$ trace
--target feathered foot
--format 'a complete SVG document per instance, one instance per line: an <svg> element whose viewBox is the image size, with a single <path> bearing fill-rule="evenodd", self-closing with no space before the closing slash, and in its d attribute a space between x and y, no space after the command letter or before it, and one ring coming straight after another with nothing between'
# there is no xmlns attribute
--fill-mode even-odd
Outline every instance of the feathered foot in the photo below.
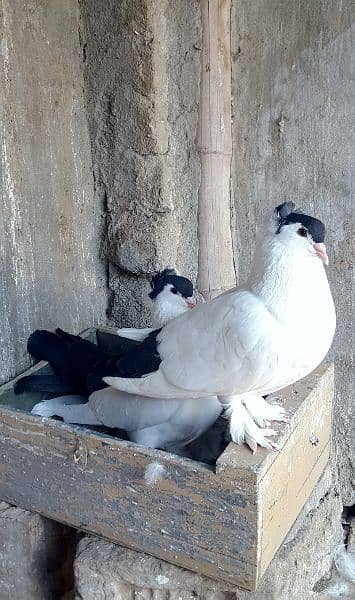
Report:
<svg viewBox="0 0 355 600"><path fill-rule="evenodd" d="M245 442L255 455L258 445L274 451L279 451L279 446L266 438L278 435L275 430L268 428L262 428L258 427L249 414L242 402L242 396L227 397L229 398L224 397L222 401L223 405L230 404L225 412L225 417L230 419L230 432L232 440L236 443L241 445Z"/></svg>
<svg viewBox="0 0 355 600"><path fill-rule="evenodd" d="M257 395L249 394L242 397L242 402L251 417L259 427L270 427L272 421L288 423L289 419L284 408L280 405L268 403L263 397Z"/></svg>

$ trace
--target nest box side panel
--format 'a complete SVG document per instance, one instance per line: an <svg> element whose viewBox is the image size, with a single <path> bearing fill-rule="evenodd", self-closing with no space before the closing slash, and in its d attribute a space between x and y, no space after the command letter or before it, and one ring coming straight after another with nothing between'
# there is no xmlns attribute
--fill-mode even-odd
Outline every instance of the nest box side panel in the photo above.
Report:
<svg viewBox="0 0 355 600"><path fill-rule="evenodd" d="M182 567L250 589L254 585L256 570L257 540L255 488L239 486L237 481L219 477L213 470L192 461L111 438L90 433L83 429L72 427L50 419L42 419L2 407L0 422L0 451L3 458L0 473L0 498L8 502L40 513L55 520L104 537L128 547L145 552Z"/></svg>
<svg viewBox="0 0 355 600"><path fill-rule="evenodd" d="M322 364L315 372L297 384L297 389L293 386L283 391L284 405L292 416L295 390L305 399L292 418L292 430L284 447L262 477L259 487L260 528L258 577L261 577L301 511L322 474L330 456L332 416L332 403L334 392L334 374L332 366L325 368Z"/></svg>

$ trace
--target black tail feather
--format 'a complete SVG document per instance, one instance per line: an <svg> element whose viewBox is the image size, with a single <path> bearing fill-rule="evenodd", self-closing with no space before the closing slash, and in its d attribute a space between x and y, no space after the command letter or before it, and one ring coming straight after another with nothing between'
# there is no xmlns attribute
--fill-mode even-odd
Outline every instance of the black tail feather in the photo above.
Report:
<svg viewBox="0 0 355 600"><path fill-rule="evenodd" d="M15 393L19 394L25 391L44 391L60 395L69 394L78 394L87 396L94 390L104 388L103 376L117 371L116 361L127 354L127 359L130 371L139 372L133 376L141 376L140 369L145 360L144 349L147 345L155 344L155 338L159 331L153 332L143 343L117 336L112 336L113 340L101 349L96 345L88 340L66 332L58 328L53 332L42 330L36 330L29 337L27 347L29 353L38 360L48 361L56 376L51 377L38 375L29 376L18 381L15 387ZM134 349L140 349L137 365L131 365L131 356L134 356ZM158 366L161 360L158 356Z"/></svg>
<svg viewBox="0 0 355 600"><path fill-rule="evenodd" d="M32 356L38 360L45 360L51 363L54 368L60 360L63 351L66 345L55 333L44 330L35 330L30 336L27 343L27 350Z"/></svg>
<svg viewBox="0 0 355 600"><path fill-rule="evenodd" d="M65 331L60 328L56 328L55 331L56 334L62 339L72 343L77 342L83 339L83 338L74 334L71 334Z"/></svg>
<svg viewBox="0 0 355 600"><path fill-rule="evenodd" d="M64 378L56 375L29 375L31 376L26 376L20 379L15 383L14 392L17 395L27 392L44 392L62 395L73 393L73 387L66 382Z"/></svg>
<svg viewBox="0 0 355 600"><path fill-rule="evenodd" d="M107 358L107 354L101 351L96 345L89 341L78 336L70 334L60 329L56 329L56 333L44 330L38 330L32 333L29 338L27 346L29 353L38 360L44 360L48 361L57 376L61 376L68 387L70 392L59 390L54 393L66 393L86 395L86 381L87 375L93 371L97 363ZM18 388L21 389L20 383Z"/></svg>

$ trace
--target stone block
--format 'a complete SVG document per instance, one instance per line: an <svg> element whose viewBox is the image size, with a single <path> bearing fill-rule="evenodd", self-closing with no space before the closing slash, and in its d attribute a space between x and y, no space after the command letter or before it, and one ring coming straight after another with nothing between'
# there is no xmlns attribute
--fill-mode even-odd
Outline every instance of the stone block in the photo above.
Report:
<svg viewBox="0 0 355 600"><path fill-rule="evenodd" d="M76 531L70 528L45 518L37 514L0 502L0 600L58 600L64 593L72 588L73 584L72 566L75 549Z"/></svg>

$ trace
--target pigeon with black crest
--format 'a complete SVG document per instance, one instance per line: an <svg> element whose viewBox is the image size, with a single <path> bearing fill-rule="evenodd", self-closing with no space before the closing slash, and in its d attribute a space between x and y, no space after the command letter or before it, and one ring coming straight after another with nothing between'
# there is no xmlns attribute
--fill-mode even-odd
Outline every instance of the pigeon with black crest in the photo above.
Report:
<svg viewBox="0 0 355 600"><path fill-rule="evenodd" d="M179 398L200 398L203 412L203 397L216 395L224 406L229 406L231 440L240 443L246 442L254 452L258 445L270 448L276 447L268 438L274 434L273 430L259 427L255 421L262 423L273 420L275 408L263 400L262 396L279 390L304 377L316 368L327 354L335 332L335 310L324 266L329 263L324 242L325 226L319 219L294 210L293 202L285 202L276 208L266 230L258 241L249 277L245 284L189 311L165 325L162 329L152 332L137 350L133 350L110 367L104 377L106 383L119 390L150 397Z"/></svg>
<svg viewBox="0 0 355 600"><path fill-rule="evenodd" d="M141 342L136 340L146 338L153 329L143 330L134 330L133 340L123 339L118 336L110 336L110 349L115 348L116 354L111 355L87 340L58 329L54 332L44 331L35 331L28 340L28 350L36 359L48 361L57 375L34 375L20 379L17 383L17 394L25 390L67 394L40 402L34 406L31 413L46 417L61 417L65 422L98 427L104 426L112 430L117 429L126 431L130 440L148 446L180 453L184 447L205 432L216 420L221 413L222 407L216 397L204 398L204 410L200 411L200 403L196 399L178 400L159 398L152 399L117 391L112 388L107 388L100 373L107 372L110 365L114 364L130 349L139 346ZM153 277L151 284L152 289L150 296L155 303L155 324L162 324L195 306L192 283L186 278L179 276L171 269L166 269Z"/></svg>
<svg viewBox="0 0 355 600"><path fill-rule="evenodd" d="M156 273L152 278L150 284L152 289L149 295L154 304L152 324L151 328L138 329L132 328L124 328L118 329L117 334L122 337L142 341L146 337L156 328L161 327L171 320L196 306L196 302L194 295L193 284L189 279L178 275L174 269L170 268L165 268L164 270Z"/></svg>
<svg viewBox="0 0 355 600"><path fill-rule="evenodd" d="M94 372L101 370L103 366L112 356L117 360L129 351L137 347L154 329L150 328L142 329L129 328L118 330L117 335L109 335L109 347L102 350L89 341L80 337L66 332L58 328L55 333L44 330L37 330L30 335L27 346L29 353L38 360L45 360L49 362L55 373L46 375L37 374L23 377L16 382L14 390L16 394L27 392L49 392L53 394L79 394L87 397L97 387L102 389L105 385L101 378L96 378L97 383L94 388L87 385L87 375L92 374L91 381L95 381ZM151 289L149 296L154 304L153 315L153 327L160 327L189 309L195 307L193 284L189 279L178 275L174 269L166 268L153 276L150 283Z"/></svg>

